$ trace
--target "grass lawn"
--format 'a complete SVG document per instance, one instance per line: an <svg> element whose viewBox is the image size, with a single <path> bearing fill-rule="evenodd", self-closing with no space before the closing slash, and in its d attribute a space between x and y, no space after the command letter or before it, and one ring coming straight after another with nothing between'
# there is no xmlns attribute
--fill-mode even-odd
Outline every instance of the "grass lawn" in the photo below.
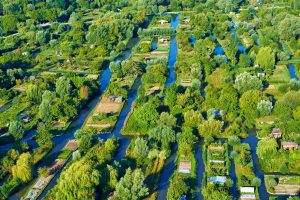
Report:
<svg viewBox="0 0 300 200"><path fill-rule="evenodd" d="M285 65L277 65L272 75L270 76L269 81L270 85L280 86L279 85L279 84L288 83L290 82L290 77L288 69Z"/></svg>

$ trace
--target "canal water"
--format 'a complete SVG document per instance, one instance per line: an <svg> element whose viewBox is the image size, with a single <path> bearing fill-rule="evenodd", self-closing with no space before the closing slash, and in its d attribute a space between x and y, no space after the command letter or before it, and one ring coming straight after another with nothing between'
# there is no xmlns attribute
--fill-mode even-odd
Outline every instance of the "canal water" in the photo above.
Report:
<svg viewBox="0 0 300 200"><path fill-rule="evenodd" d="M291 79L294 80L298 80L298 77L297 77L294 64L290 64L288 65L288 69Z"/></svg>
<svg viewBox="0 0 300 200"><path fill-rule="evenodd" d="M170 157L166 159L162 172L157 192L157 200L165 200L167 197L167 193L170 183L170 179L175 169L175 161L177 148L177 144L176 143L175 148L172 152L173 152ZM175 66L178 53L178 48L176 40L176 34L172 39L170 45L170 51L168 63L169 69L169 76L165 84L165 87L167 87L174 83L175 83L176 79ZM176 31L179 23L179 15L174 15L176 16L172 16L171 23L172 28Z"/></svg>
<svg viewBox="0 0 300 200"><path fill-rule="evenodd" d="M262 200L266 200L270 197L269 196L267 192L264 180L264 174L259 165L258 161L258 157L256 151L256 149L259 139L257 138L255 133L249 133L248 137L244 139L241 140L242 143L246 143L250 145L251 150L251 154L253 163L253 169L256 177L260 178L261 180L261 184L259 188L258 187L259 197Z"/></svg>
<svg viewBox="0 0 300 200"><path fill-rule="evenodd" d="M203 199L202 190L202 183L203 177L205 170L205 166L202 157L202 148L203 146L202 141L197 147L195 156L196 156L197 165L196 178L196 189L197 187L196 198L197 200L201 200Z"/></svg>

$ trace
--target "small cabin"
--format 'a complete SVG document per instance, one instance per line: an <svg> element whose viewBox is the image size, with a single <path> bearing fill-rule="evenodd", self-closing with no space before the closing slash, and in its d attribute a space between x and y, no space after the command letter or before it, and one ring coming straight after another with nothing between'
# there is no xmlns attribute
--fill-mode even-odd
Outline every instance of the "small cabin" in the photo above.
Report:
<svg viewBox="0 0 300 200"><path fill-rule="evenodd" d="M22 56L27 56L29 53L26 51L22 53Z"/></svg>
<svg viewBox="0 0 300 200"><path fill-rule="evenodd" d="M266 74L265 72L257 72L257 77L260 78L264 78Z"/></svg>
<svg viewBox="0 0 300 200"><path fill-rule="evenodd" d="M158 21L159 23L163 25L163 24L167 24L168 22L169 21L165 20L162 19Z"/></svg>
<svg viewBox="0 0 300 200"><path fill-rule="evenodd" d="M33 120L29 117L26 117L22 119L24 121L22 122L28 123Z"/></svg>
<svg viewBox="0 0 300 200"><path fill-rule="evenodd" d="M158 93L160 91L160 87L158 86L154 86L150 88L146 91L146 95L149 95Z"/></svg>
<svg viewBox="0 0 300 200"><path fill-rule="evenodd" d="M184 173L189 174L191 171L191 162L189 161L180 161L179 164L179 171L180 173Z"/></svg>
<svg viewBox="0 0 300 200"><path fill-rule="evenodd" d="M119 103L121 103L123 101L123 97L122 96L110 95L107 97L112 101Z"/></svg>
<svg viewBox="0 0 300 200"><path fill-rule="evenodd" d="M227 179L227 177L225 176L213 176L209 178L209 182L220 185L225 184L225 183Z"/></svg>
<svg viewBox="0 0 300 200"><path fill-rule="evenodd" d="M181 79L181 81L180 85L186 87L191 87L192 85L192 80L190 79Z"/></svg>
<svg viewBox="0 0 300 200"><path fill-rule="evenodd" d="M278 139L282 137L282 134L279 128L273 128L272 131L271 136L274 138Z"/></svg>
<svg viewBox="0 0 300 200"><path fill-rule="evenodd" d="M254 195L255 191L255 188L253 187L240 187L240 192L243 193L251 193L249 194L253 193Z"/></svg>
<svg viewBox="0 0 300 200"><path fill-rule="evenodd" d="M243 194L240 196L240 200L255 200L256 198L255 194Z"/></svg>
<svg viewBox="0 0 300 200"><path fill-rule="evenodd" d="M183 21L188 24L190 23L190 19L189 18L185 18Z"/></svg>
<svg viewBox="0 0 300 200"><path fill-rule="evenodd" d="M294 142L281 142L281 148L285 150L298 150L298 144Z"/></svg>
<svg viewBox="0 0 300 200"><path fill-rule="evenodd" d="M168 38L160 38L159 41L160 43L164 43L170 41Z"/></svg>

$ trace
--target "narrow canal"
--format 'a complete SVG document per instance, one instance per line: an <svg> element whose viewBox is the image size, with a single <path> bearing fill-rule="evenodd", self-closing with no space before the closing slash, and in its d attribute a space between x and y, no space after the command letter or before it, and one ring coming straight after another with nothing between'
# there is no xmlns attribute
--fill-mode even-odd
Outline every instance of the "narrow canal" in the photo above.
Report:
<svg viewBox="0 0 300 200"><path fill-rule="evenodd" d="M167 195L167 191L169 187L170 181L170 179L175 169L175 161L177 148L177 144L172 152L173 152L170 157L166 160L165 164L162 170L162 174L160 180L157 192L158 193L157 198L157 200L162 200L166 199ZM170 51L168 63L169 69L169 76L165 84L166 88L167 87L174 83L176 80L175 65L178 53L178 48L176 40L176 34L172 39L170 45ZM176 31L179 23L179 15L174 15L176 16L172 16L171 23L172 28Z"/></svg>
<svg viewBox="0 0 300 200"><path fill-rule="evenodd" d="M252 160L253 164L253 169L256 177L260 178L261 180L261 184L259 188L258 187L259 197L262 200L268 199L268 195L269 196L267 192L264 180L264 174L259 165L258 161L258 157L256 153L256 148L259 140L256 136L256 135L257 134L250 132L247 138L241 140L242 143L246 143L250 145L251 151Z"/></svg>
<svg viewBox="0 0 300 200"><path fill-rule="evenodd" d="M196 151L196 155L195 153L197 163L196 180L196 188L197 186L196 198L197 200L201 200L203 199L202 190L202 183L203 177L205 170L205 165L204 165L202 157L203 153L202 149L203 147L203 142L201 141L198 145Z"/></svg>
<svg viewBox="0 0 300 200"><path fill-rule="evenodd" d="M291 79L294 80L298 80L298 77L297 77L294 64L290 64L288 65L288 69Z"/></svg>

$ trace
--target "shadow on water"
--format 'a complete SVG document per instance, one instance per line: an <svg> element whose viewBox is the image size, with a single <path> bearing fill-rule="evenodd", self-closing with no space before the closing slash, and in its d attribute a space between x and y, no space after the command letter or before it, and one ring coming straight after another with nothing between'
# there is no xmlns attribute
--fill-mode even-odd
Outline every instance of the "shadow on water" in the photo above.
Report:
<svg viewBox="0 0 300 200"><path fill-rule="evenodd" d="M253 163L253 169L256 177L260 178L261 180L261 184L258 190L259 194L259 198L262 200L268 199L268 195L269 196L267 192L264 180L264 174L260 168L258 161L258 157L256 153L256 149L259 139L257 138L255 133L251 132L247 138L241 140L242 143L246 143L250 145L251 150L251 154Z"/></svg>
<svg viewBox="0 0 300 200"><path fill-rule="evenodd" d="M233 182L233 184L231 188L231 193L233 197L235 200L239 199L239 192L237 186L237 181L235 167L234 161L233 159L229 159L231 160L230 163L231 161L230 170L230 177ZM230 152L232 152L233 148L231 147L229 148Z"/></svg>

